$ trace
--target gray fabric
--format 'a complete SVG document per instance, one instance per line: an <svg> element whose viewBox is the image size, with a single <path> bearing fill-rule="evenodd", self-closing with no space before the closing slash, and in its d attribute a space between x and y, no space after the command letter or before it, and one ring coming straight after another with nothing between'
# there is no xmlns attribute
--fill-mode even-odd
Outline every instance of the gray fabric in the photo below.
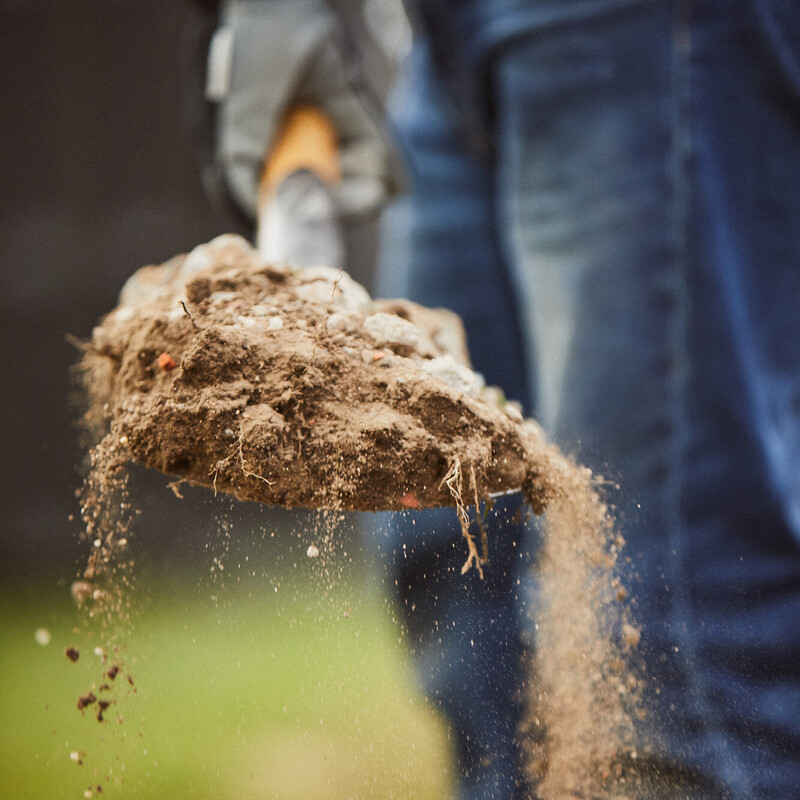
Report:
<svg viewBox="0 0 800 800"><path fill-rule="evenodd" d="M285 112L291 104L300 102L315 105L327 113L337 129L343 180L333 191L339 213L343 215L359 214L375 209L392 190L389 163L389 144L380 125L372 116L348 78L348 68L336 42L336 20L321 0L230 0L223 9L221 24L233 30L233 61L229 94L219 103L217 154L230 189L237 202L248 214L255 217L259 181L265 157Z"/></svg>

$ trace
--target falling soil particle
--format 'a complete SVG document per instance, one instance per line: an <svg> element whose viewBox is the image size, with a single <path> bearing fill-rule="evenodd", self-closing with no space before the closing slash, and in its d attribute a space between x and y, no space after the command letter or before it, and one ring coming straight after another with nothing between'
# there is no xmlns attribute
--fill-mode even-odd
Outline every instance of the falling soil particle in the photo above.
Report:
<svg viewBox="0 0 800 800"><path fill-rule="evenodd" d="M79 651L73 647L68 647L65 651L65 655L70 661L74 663L78 661L80 657Z"/></svg>
<svg viewBox="0 0 800 800"><path fill-rule="evenodd" d="M85 581L75 581L71 587L71 594L78 606L82 606L92 597L94 590L91 584Z"/></svg>
<svg viewBox="0 0 800 800"><path fill-rule="evenodd" d="M99 722L104 722L104 713L110 706L112 702L104 700L99 700L97 704L98 710L96 717Z"/></svg>
<svg viewBox="0 0 800 800"><path fill-rule="evenodd" d="M641 635L639 629L630 624L624 623L622 632L623 634L623 639L626 645L632 648L636 648L639 643Z"/></svg>
<svg viewBox="0 0 800 800"><path fill-rule="evenodd" d="M93 692L90 692L85 695L80 697L79 698L77 705L78 710L83 711L87 707L95 703L97 699Z"/></svg>
<svg viewBox="0 0 800 800"><path fill-rule="evenodd" d="M323 268L295 270L263 263L245 240L228 234L162 265L140 269L124 287L120 303L94 331L80 364L90 404L85 423L96 435L82 496L82 514L92 552L83 576L107 626L123 614L130 573L122 553L130 535L125 466L133 461L175 476L174 493L182 481L197 484L241 498L290 507L369 511L454 506L468 548L464 568L483 574L490 542L479 511L494 493L519 490L536 515L547 510L543 550L536 569L541 602L526 725L531 776L543 800L600 796L621 797L619 758L634 757L632 717L638 703L638 680L628 673L624 652L638 645L639 631L627 619L616 563L621 546L590 471L575 466L546 440L539 426L470 369L461 320L448 311L428 309L407 301L375 301L344 272ZM307 555L321 563L330 543L308 547ZM105 673L112 681L118 670L115 665Z"/></svg>

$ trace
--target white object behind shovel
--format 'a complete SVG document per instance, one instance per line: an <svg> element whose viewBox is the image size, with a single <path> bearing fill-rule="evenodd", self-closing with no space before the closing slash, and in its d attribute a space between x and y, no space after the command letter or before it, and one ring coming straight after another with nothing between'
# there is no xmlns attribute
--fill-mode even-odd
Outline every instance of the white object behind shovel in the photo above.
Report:
<svg viewBox="0 0 800 800"><path fill-rule="evenodd" d="M268 156L260 185L256 237L256 246L264 261L299 267L328 266L337 269L344 266L345 249L335 202L331 188L340 178L336 133L330 120L319 109L299 105L288 112L275 145Z"/></svg>

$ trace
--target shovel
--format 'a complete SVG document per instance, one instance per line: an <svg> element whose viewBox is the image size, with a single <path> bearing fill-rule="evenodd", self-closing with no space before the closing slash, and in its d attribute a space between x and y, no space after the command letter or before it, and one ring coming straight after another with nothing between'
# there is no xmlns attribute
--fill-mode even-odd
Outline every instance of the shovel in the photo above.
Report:
<svg viewBox="0 0 800 800"><path fill-rule="evenodd" d="M127 282L119 304L96 329L84 362L91 401L110 421L127 459L246 500L293 507L380 510L475 504L488 497L522 490L535 509L544 506L551 489L543 478L549 458L541 430L470 370L462 323L451 311L425 308L405 300L376 301L341 269L346 253L333 193L340 175L334 125L318 110L302 106L289 111L260 181L256 250L241 238L226 234L160 266L142 268Z"/></svg>
<svg viewBox="0 0 800 800"><path fill-rule="evenodd" d="M330 119L319 109L309 106L295 106L288 112L263 172L259 190L256 236L256 248L265 262L307 267L326 265L337 270L344 267L345 251L343 236L331 188L341 179L336 132Z"/></svg>

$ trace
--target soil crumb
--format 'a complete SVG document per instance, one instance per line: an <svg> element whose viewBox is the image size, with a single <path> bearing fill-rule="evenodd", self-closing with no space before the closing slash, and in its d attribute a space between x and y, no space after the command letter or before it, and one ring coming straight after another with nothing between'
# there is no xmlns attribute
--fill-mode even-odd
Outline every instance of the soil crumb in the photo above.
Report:
<svg viewBox="0 0 800 800"><path fill-rule="evenodd" d="M536 569L542 608L538 620L526 725L531 779L542 799L635 796L635 787L620 765L636 759L632 718L639 713L639 681L627 666L640 634L628 617L617 562L622 545L589 470L574 465L546 440L539 426L471 370L462 326L455 314L401 300L375 301L344 272L322 267L295 270L262 262L253 248L242 238L227 234L161 265L141 268L124 287L118 307L105 317L85 346L81 369L89 401L86 424L96 437L82 494L82 514L91 553L88 565L72 589L76 601L109 628L125 617L132 562L126 556L131 514L126 492L126 463L137 462L176 477L169 487L180 497L181 482L199 484L243 500L314 509L331 517L325 529L332 532L342 511L406 510L454 505L468 549L464 570L486 568L488 541L480 519L480 504L495 493L519 490L537 516L546 512L544 547ZM331 543L318 532L305 553L323 570ZM116 661L102 676L113 683L120 667ZM96 704L100 722L109 703Z"/></svg>

